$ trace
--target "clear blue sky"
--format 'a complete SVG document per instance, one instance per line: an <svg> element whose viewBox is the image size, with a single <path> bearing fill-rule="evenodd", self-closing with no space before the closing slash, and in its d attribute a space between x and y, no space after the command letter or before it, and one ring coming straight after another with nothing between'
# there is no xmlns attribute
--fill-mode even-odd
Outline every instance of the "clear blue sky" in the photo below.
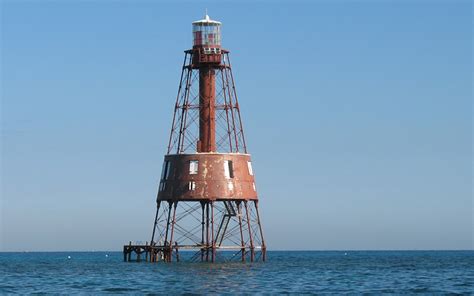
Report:
<svg viewBox="0 0 474 296"><path fill-rule="evenodd" d="M212 18L223 21L223 45L230 50L249 148L253 156L265 233L270 249L473 249L472 150L472 7L471 1L381 1L245 2L199 2L105 1L2 1L1 32L1 231L0 250L119 250L127 240L149 240L154 215L156 190L166 146L184 50L191 46L191 22L202 18L206 7Z"/></svg>

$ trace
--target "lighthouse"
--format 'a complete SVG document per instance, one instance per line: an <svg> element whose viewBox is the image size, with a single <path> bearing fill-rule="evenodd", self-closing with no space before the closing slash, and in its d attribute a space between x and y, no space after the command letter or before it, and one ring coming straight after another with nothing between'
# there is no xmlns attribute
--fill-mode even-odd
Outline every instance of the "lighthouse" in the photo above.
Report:
<svg viewBox="0 0 474 296"><path fill-rule="evenodd" d="M161 176L157 185L156 212L154 218L150 241L145 244L129 244L124 246L124 261L131 261L133 252L139 262L142 258L152 262L168 262L185 260L210 262L235 260L252 262L266 259L266 246L259 211L259 200L251 156L248 152L237 93L228 50L221 47L221 22L213 20L206 14L205 18L192 23L193 47L185 51L177 95L173 110L173 116L166 154L163 161Z"/></svg>

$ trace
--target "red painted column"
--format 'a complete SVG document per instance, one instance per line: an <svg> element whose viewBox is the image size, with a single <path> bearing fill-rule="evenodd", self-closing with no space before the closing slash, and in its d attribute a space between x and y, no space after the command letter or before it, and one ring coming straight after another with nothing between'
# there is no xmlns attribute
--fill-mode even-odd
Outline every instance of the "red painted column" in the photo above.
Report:
<svg viewBox="0 0 474 296"><path fill-rule="evenodd" d="M199 152L216 152L215 127L215 71L210 65L201 65L199 72L199 82L200 108L199 115L200 113L199 126L199 140L197 150Z"/></svg>

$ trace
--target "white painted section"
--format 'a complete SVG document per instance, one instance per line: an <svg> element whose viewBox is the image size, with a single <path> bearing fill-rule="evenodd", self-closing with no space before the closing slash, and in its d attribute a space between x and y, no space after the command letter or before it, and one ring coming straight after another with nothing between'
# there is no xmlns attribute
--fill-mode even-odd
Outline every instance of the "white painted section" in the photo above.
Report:
<svg viewBox="0 0 474 296"><path fill-rule="evenodd" d="M191 24L213 24L220 25L221 23L221 22L210 19L210 17L206 14L204 19L196 21L195 21Z"/></svg>
<svg viewBox="0 0 474 296"><path fill-rule="evenodd" d="M253 170L252 165L250 161L247 161L248 169L250 175L253 175Z"/></svg>
<svg viewBox="0 0 474 296"><path fill-rule="evenodd" d="M189 164L189 174L197 174L198 172L198 167L199 161L195 160L191 160Z"/></svg>
<svg viewBox="0 0 474 296"><path fill-rule="evenodd" d="M227 160L225 160L224 163L224 174L226 179L230 179L229 161Z"/></svg>

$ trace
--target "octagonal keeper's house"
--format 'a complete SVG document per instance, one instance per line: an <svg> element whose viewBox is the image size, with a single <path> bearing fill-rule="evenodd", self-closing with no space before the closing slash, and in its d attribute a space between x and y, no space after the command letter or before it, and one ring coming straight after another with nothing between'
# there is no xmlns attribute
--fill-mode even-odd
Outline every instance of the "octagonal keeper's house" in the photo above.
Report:
<svg viewBox="0 0 474 296"><path fill-rule="evenodd" d="M251 160L249 154L234 153L196 153L192 154L170 154L165 156L159 188L158 196L158 200L175 200L179 201L212 200L257 200L257 194Z"/></svg>

